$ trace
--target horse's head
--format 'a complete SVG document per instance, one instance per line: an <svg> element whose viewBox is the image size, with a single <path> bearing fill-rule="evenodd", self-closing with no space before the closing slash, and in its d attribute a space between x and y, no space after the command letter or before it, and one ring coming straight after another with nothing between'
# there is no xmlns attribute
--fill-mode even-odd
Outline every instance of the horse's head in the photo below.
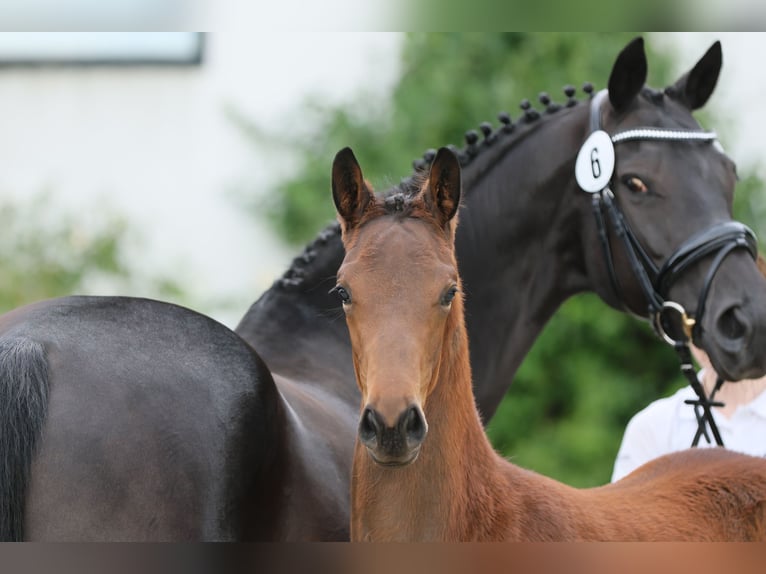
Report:
<svg viewBox="0 0 766 574"><path fill-rule="evenodd" d="M587 238L588 267L596 285L613 287L598 289L604 299L644 316L664 307L655 320L673 341L690 335L696 344L707 351L718 373L732 380L761 375L766 369L766 283L755 263L755 239L747 228L731 220L733 195L736 178L735 165L716 143L714 135L701 129L691 113L705 104L715 87L722 61L720 44L715 43L691 70L662 92L645 87L647 64L641 39L631 42L618 56L609 79L608 93L593 98L589 131L604 130L613 140L614 169L606 184L611 191L605 194L599 189L587 210L597 212L585 216L596 222ZM587 158L594 163L593 175L604 163L601 149ZM638 266L646 270L644 286L636 279ZM626 225L621 231L614 221L622 218ZM634 256L630 254L626 244L631 243ZM600 253L611 252L605 259Z"/></svg>
<svg viewBox="0 0 766 574"><path fill-rule="evenodd" d="M337 275L336 290L342 301L351 338L354 366L362 396L362 409L357 436L377 463L393 466L407 464L415 460L427 432L424 407L438 377L443 347L452 343L444 340L462 309L457 266L453 246L455 220L460 194L460 168L457 158L447 149L439 150L426 181L411 193L397 193L384 198L376 197L366 183L352 152L347 148L338 153L333 164L332 181L333 196L341 224L346 255Z"/></svg>

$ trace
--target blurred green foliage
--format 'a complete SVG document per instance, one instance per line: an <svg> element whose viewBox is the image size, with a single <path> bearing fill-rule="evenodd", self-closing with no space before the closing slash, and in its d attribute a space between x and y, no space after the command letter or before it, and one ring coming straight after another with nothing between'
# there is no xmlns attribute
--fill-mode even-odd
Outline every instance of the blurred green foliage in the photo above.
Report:
<svg viewBox="0 0 766 574"><path fill-rule="evenodd" d="M632 2L625 0L614 0L610 2L599 2L595 0L581 0L577 2L552 2L548 0L533 2L518 0L479 0L468 3L457 0L418 0L417 2L394 0L392 10L400 26L395 29L429 31L463 29L493 31L501 31L510 27L519 30L538 30L542 28L567 27L592 30L627 29L675 30L680 28L681 21L687 28L690 18L702 29L719 29L721 11L715 11L718 17L714 25L704 2L692 11L683 9L685 4L663 2L659 0L646 0L642 2ZM724 16L731 24L731 10L727 9Z"/></svg>
<svg viewBox="0 0 766 574"><path fill-rule="evenodd" d="M518 103L523 97L535 102L538 92L548 91L555 100L562 101L561 88L568 83L577 86L592 80L598 89L605 85L618 51L632 38L632 34L521 33L485 34L410 34L403 48L401 78L390 95L389 105L379 106L376 93L361 94L356 104L341 108L310 105L319 122L316 130L301 136L269 134L269 147L280 139L283 149L296 151L294 175L282 181L272 195L273 204L256 206L261 216L265 212L282 236L295 243L309 240L334 214L329 191L330 166L335 152L345 146L352 145L368 179L381 190L411 172L411 159L426 149L452 143L462 146L464 132L505 109L518 116ZM633 414L658 397L666 395L683 385L674 351L655 337L647 325L609 308L594 295L582 295L567 302L548 325L525 360L499 410L487 430L495 446L518 464L579 487L607 483L625 424ZM648 41L649 85L662 86L669 82L670 61L652 51ZM760 217L766 206L754 204L753 190L760 182L749 176L740 185L737 208ZM263 137L254 126L243 123L254 134Z"/></svg>

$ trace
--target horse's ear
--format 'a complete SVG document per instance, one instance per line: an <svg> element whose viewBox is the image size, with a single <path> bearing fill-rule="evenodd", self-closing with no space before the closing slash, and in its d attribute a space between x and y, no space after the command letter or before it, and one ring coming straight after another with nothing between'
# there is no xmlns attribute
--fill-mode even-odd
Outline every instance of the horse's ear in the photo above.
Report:
<svg viewBox="0 0 766 574"><path fill-rule="evenodd" d="M439 149L431 165L426 193L433 212L443 227L456 215L458 209L461 191L461 170L459 161L455 154L448 148L444 147Z"/></svg>
<svg viewBox="0 0 766 574"><path fill-rule="evenodd" d="M372 200L372 195L365 183L361 169L351 149L347 147L337 153L333 162L332 173L332 193L339 219L344 231L356 225L368 204Z"/></svg>
<svg viewBox="0 0 766 574"><path fill-rule="evenodd" d="M609 98L612 106L618 113L624 111L627 107L639 93L646 81L647 75L647 64L642 37L637 37L628 44L619 54L612 69L608 83Z"/></svg>
<svg viewBox="0 0 766 574"><path fill-rule="evenodd" d="M691 70L679 78L676 83L666 89L668 95L682 102L692 111L702 107L708 100L716 85L722 65L722 51L720 42L716 41Z"/></svg>

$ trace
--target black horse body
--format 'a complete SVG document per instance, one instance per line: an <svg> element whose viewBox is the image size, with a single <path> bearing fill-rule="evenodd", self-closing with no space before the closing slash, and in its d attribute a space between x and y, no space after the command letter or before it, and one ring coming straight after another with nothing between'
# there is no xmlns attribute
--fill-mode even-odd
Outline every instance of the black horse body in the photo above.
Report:
<svg viewBox="0 0 766 574"><path fill-rule="evenodd" d="M48 539L348 539L350 472L359 401L347 332L338 300L328 293L344 253L336 226L323 232L249 311L237 329L240 338L215 322L183 308L144 300L89 298L55 300L19 309L0 319L0 394L3 430L13 427L23 448L1 452L0 496L9 501L0 514L0 537ZM620 249L615 249L615 265L623 290L622 302L611 287L588 195L579 189L573 178L575 155L589 132L589 106L581 103L534 117L530 115L462 151L464 196L456 244L464 290L477 402L486 421L492 415L534 339L561 303L575 293L592 289L611 305L645 313L645 301ZM638 237L659 266L688 236L730 217L734 172L729 160L707 143L638 142L618 145L615 195ZM766 285L749 254L740 249L727 257L712 286L700 344L732 379L763 373L765 357L742 349L761 348L766 328ZM689 76L676 84L677 100L643 88L647 69L641 42L631 43L618 59L609 82L612 107L604 112L605 130L641 126L697 128L685 99L704 103L715 85L720 64L708 53ZM692 310L706 271L704 262L688 271L670 293ZM618 178L633 172L649 180L657 192L651 197L635 197ZM747 329L719 329L728 315L747 324ZM19 379L38 393L19 400Z"/></svg>
<svg viewBox="0 0 766 574"><path fill-rule="evenodd" d="M214 320L180 307L144 299L72 297L33 304L0 317L0 355L2 359L0 399L4 413L2 447L10 452L4 452L2 507L3 535L13 514L9 508L23 492L9 492L7 478L22 471L7 456L22 443L27 427L44 417L45 422L29 475L24 530L26 538L54 540L127 540L232 539L237 535L258 469L248 463L258 459L270 466L276 451L251 437L263 435L277 423L272 386L258 384L259 378L271 377L262 362L240 338ZM14 422L8 405L25 398L29 408ZM28 400L36 392L42 400Z"/></svg>

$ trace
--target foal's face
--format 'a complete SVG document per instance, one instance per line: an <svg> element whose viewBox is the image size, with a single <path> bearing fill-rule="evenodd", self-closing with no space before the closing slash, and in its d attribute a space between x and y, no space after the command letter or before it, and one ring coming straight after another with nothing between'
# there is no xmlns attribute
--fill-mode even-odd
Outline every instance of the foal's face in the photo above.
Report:
<svg viewBox="0 0 766 574"><path fill-rule="evenodd" d="M342 227L346 256L339 270L336 290L342 301L350 334L355 371L363 399L359 427L359 440L377 463L392 466L406 465L415 460L428 430L423 409L438 377L442 350L451 314L460 312L460 299L456 297L459 285L453 247L454 219L460 199L460 166L454 154L443 147L436 155L426 183L415 196L395 195L381 201L371 193L350 148L338 153L333 164L333 197Z"/></svg>
<svg viewBox="0 0 766 574"><path fill-rule="evenodd" d="M423 408L438 376L446 325L458 288L458 275L451 243L443 232L427 221L393 216L382 216L367 223L360 228L338 273L338 284L345 301L343 305L350 334L357 379L362 393L363 405L358 436L376 462L387 465L408 464L416 458L427 431Z"/></svg>

